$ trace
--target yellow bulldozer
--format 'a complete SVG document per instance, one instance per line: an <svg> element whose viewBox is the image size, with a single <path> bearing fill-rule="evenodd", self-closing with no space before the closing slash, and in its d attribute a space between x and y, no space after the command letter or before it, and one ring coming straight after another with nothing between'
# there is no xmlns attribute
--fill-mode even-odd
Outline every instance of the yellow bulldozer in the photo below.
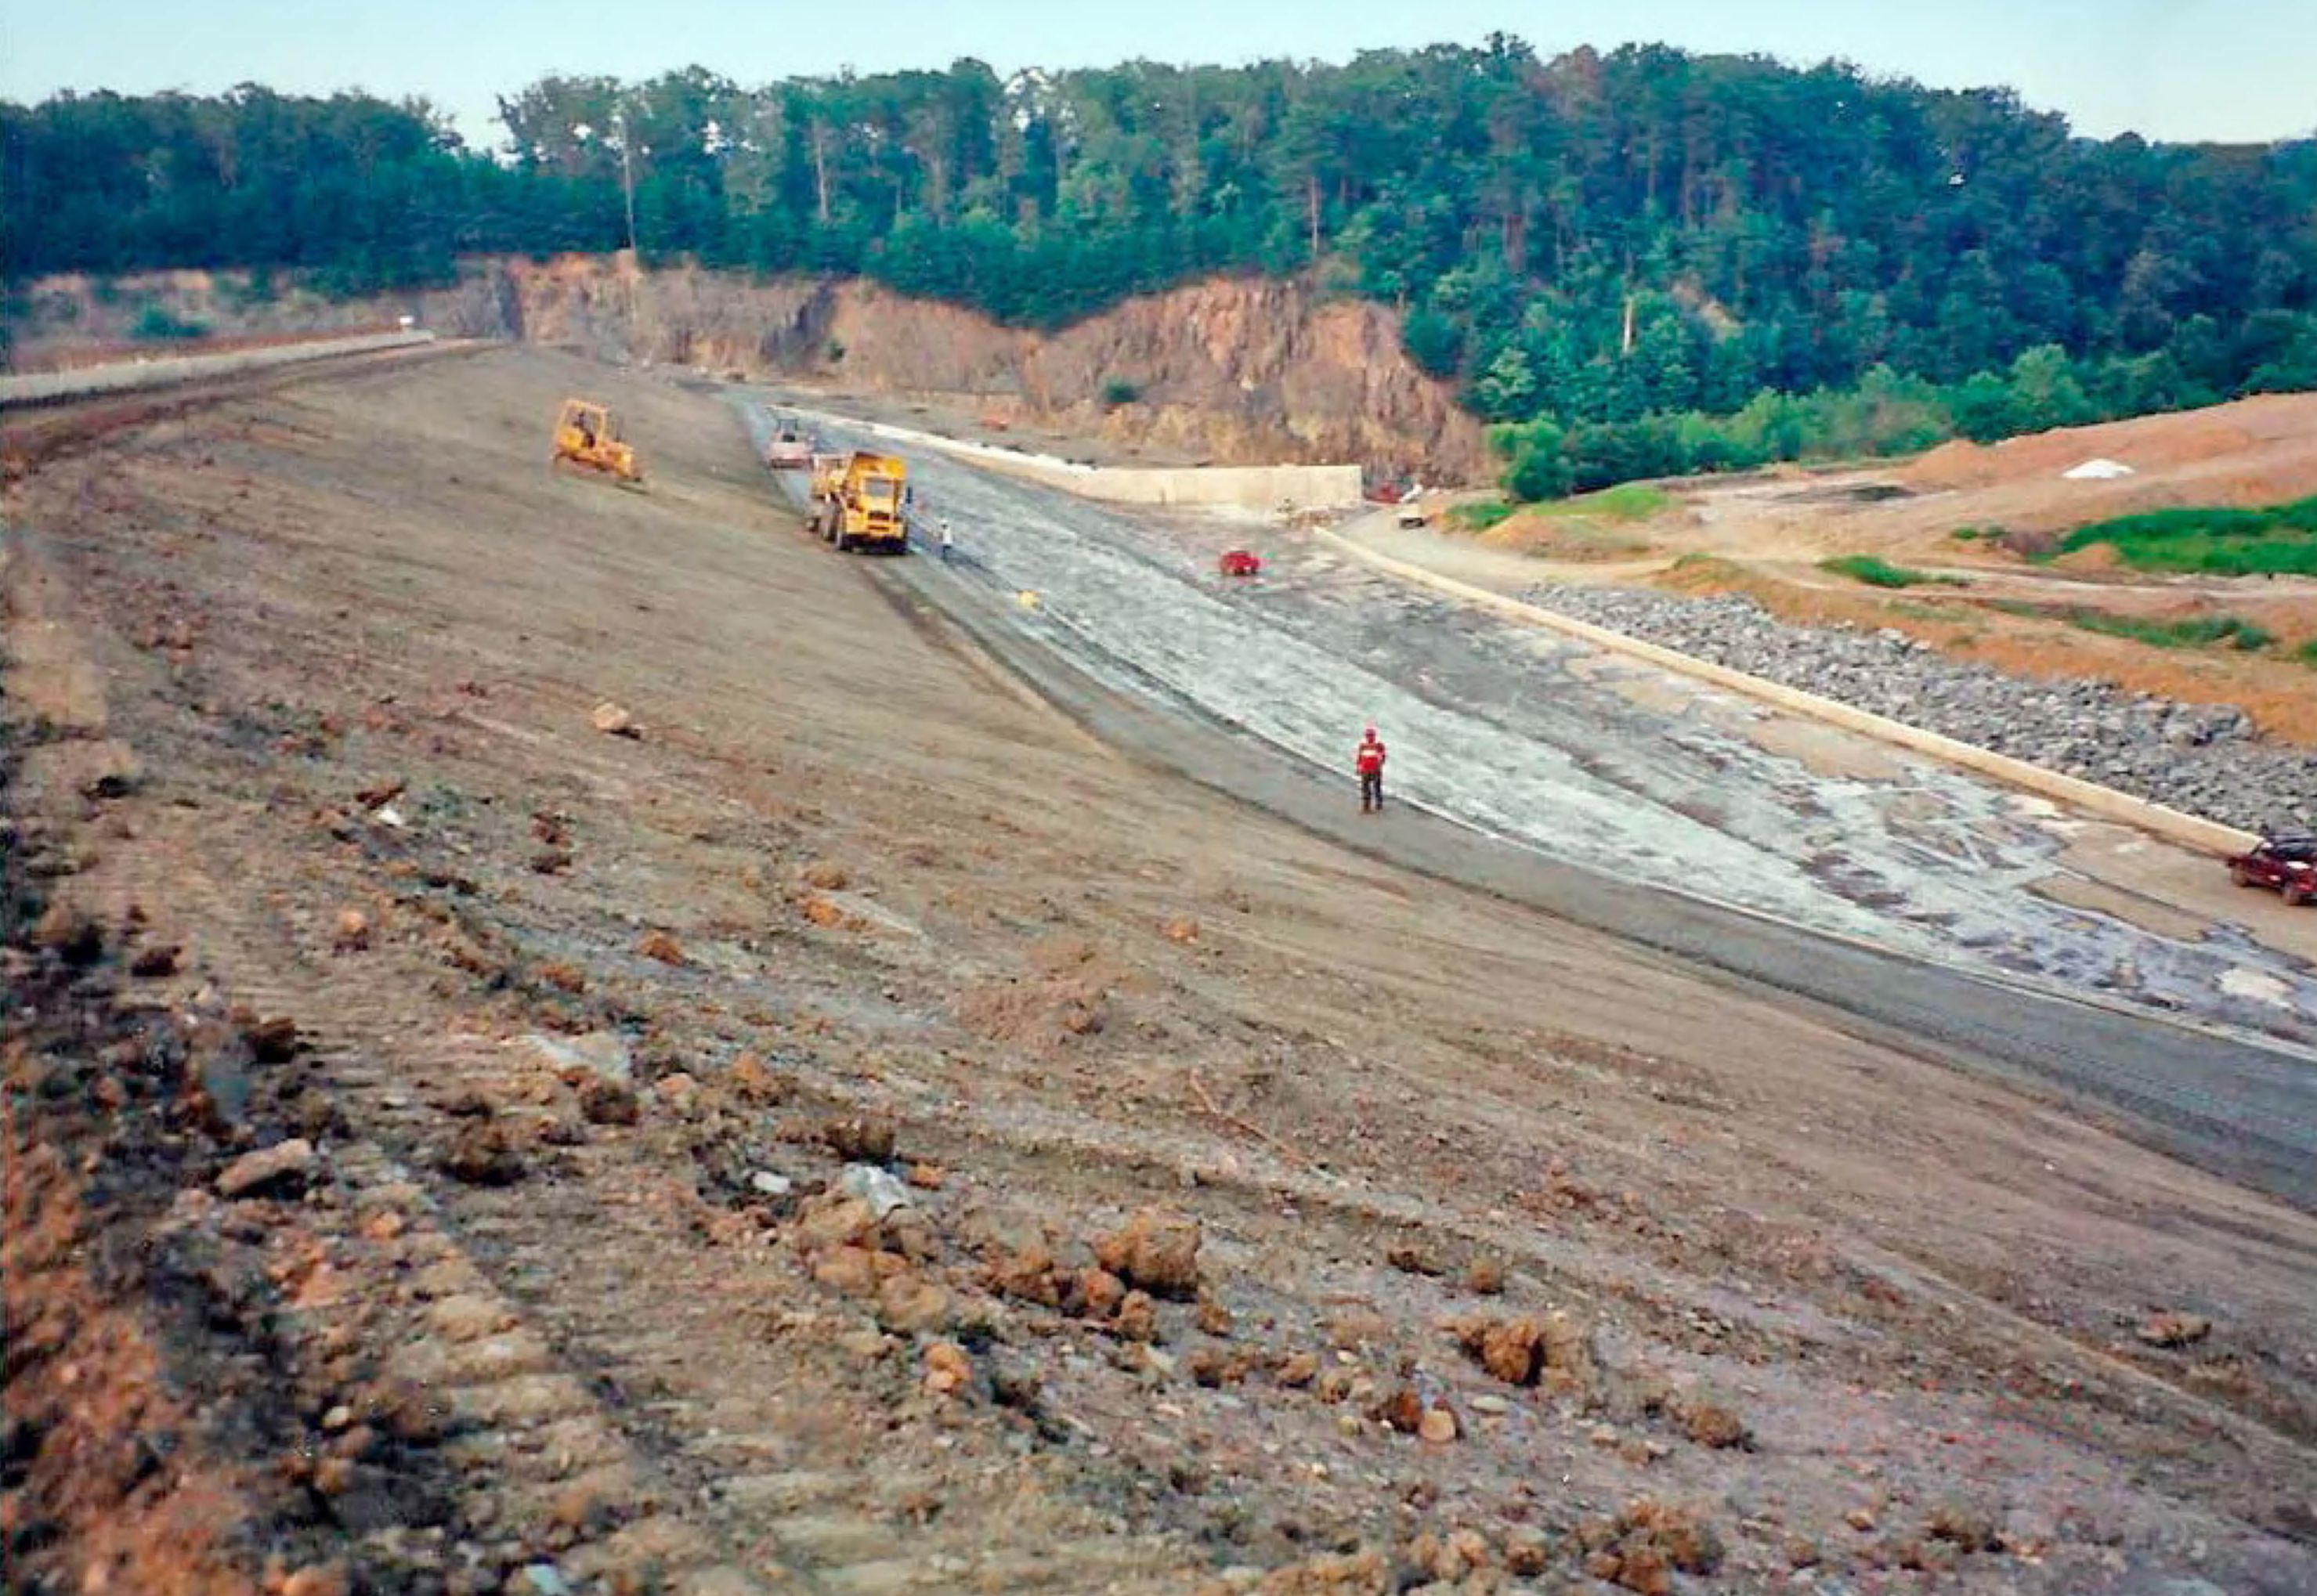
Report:
<svg viewBox="0 0 2317 1596"><path fill-rule="evenodd" d="M906 462L899 458L862 450L846 457L814 456L810 528L842 550L860 549L880 552L907 553L908 545L908 501Z"/></svg>
<svg viewBox="0 0 2317 1596"><path fill-rule="evenodd" d="M617 422L604 405L585 399L567 398L562 405L555 428L553 459L556 463L567 462L610 475L622 485L640 485L643 475L631 445L622 440Z"/></svg>

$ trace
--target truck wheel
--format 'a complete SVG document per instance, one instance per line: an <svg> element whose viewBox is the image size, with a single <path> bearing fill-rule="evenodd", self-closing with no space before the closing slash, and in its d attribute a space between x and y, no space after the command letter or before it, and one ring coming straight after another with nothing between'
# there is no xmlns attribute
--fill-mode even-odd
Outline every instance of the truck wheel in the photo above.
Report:
<svg viewBox="0 0 2317 1596"><path fill-rule="evenodd" d="M2297 907L2311 902L2311 889L2291 884L2287 884L2281 888L2280 896L2286 907Z"/></svg>
<svg viewBox="0 0 2317 1596"><path fill-rule="evenodd" d="M2230 869L2232 880L2238 887L2246 887L2253 885L2247 869L2242 863L2232 863Z"/></svg>

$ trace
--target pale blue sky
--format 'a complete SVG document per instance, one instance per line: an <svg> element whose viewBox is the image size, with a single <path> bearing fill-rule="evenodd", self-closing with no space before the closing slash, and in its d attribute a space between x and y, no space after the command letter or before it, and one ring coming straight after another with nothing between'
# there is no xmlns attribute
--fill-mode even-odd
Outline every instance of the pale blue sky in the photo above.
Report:
<svg viewBox="0 0 2317 1596"><path fill-rule="evenodd" d="M470 142L497 144L494 98L553 71L640 77L696 62L747 85L792 75L942 67L958 56L978 56L1003 74L1020 67L1109 65L1126 58L1233 63L1273 55L1341 61L1362 48L1477 41L1493 29L1518 34L1547 56L1575 46L1660 41L1704 51L1758 51L1804 63L1840 55L1873 71L1948 87L2003 84L2098 137L2132 129L2152 138L2263 140L2317 133L2317 0L1557 0L1554 4L1447 0L1392 6L1335 0L0 0L0 97L28 102L61 88L212 92L249 79L298 93L357 86L393 97L422 93L454 113Z"/></svg>

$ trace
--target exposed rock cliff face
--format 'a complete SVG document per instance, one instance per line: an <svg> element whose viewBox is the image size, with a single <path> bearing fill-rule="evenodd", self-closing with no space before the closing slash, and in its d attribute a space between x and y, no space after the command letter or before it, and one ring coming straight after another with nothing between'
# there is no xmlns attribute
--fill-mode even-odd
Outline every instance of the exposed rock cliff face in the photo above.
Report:
<svg viewBox="0 0 2317 1596"><path fill-rule="evenodd" d="M1132 301L1051 335L1006 328L957 307L905 299L863 281L797 278L766 281L684 267L642 271L624 258L567 257L547 262L490 259L470 263L453 289L335 303L297 293L259 299L232 275L175 272L120 281L99 291L85 279L58 278L31 286L14 325L20 354L67 341L123 336L143 308L155 305L226 334L368 324L410 313L440 332L567 345L600 357L822 379L861 391L971 400L993 417L1163 445L1227 463L1346 460L1439 480L1473 479L1487 469L1481 430L1442 384L1418 372L1401 352L1395 315L1376 304L1320 297L1304 283L1221 278ZM1106 405L1113 384L1131 385L1135 403Z"/></svg>

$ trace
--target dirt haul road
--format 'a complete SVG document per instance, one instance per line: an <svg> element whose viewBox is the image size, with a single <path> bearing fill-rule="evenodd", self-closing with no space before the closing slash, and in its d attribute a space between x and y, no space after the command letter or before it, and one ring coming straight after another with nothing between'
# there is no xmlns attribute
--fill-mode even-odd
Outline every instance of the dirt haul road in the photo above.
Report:
<svg viewBox="0 0 2317 1596"><path fill-rule="evenodd" d="M718 402L532 352L317 381L159 424L40 466L10 487L8 1529L26 1579L66 1589L228 1590L276 1556L285 1591L752 1591L1623 1589L1849 1590L2295 1592L2317 1583L2317 1221L2023 1098L1520 905L1363 855L1103 745L893 587L895 566L836 557L772 507L744 438ZM574 389L621 407L652 472L643 495L550 471L545 421Z"/></svg>

